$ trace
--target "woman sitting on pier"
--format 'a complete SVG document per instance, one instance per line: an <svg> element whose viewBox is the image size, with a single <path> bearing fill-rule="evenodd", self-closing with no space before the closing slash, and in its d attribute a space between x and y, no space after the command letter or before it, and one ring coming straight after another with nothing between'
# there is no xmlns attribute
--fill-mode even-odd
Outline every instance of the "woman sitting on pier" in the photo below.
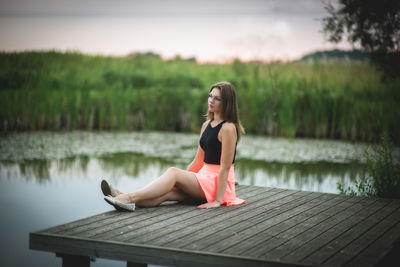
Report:
<svg viewBox="0 0 400 267"><path fill-rule="evenodd" d="M237 144L244 130L240 123L235 90L232 84L228 82L221 82L212 85L209 91L207 121L203 123L200 134L200 140L196 156L186 170L171 167L159 177L143 188L129 193L123 193L113 187L103 180L101 186L106 201L118 210L134 211L136 205L140 207L151 207L159 205L165 201L187 201L198 200L207 202L197 208L214 208L223 205L238 205L246 201L236 197L235 188L234 166Z"/></svg>

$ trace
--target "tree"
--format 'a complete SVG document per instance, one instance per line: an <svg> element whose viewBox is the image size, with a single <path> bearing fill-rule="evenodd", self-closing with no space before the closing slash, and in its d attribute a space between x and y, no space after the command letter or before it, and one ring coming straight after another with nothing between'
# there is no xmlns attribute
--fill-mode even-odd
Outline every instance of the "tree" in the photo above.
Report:
<svg viewBox="0 0 400 267"><path fill-rule="evenodd" d="M359 45L364 51L370 53L372 61L383 70L386 76L400 76L400 1L396 0L339 0L336 6L329 2L325 4L325 10L329 13L328 17L322 19L323 25L323 31L330 42L340 42L345 36L350 43Z"/></svg>

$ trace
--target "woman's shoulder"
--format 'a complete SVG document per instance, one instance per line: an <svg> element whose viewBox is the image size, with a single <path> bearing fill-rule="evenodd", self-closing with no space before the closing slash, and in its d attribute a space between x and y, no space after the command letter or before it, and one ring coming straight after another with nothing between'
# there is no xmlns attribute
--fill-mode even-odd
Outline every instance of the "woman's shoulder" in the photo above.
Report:
<svg viewBox="0 0 400 267"><path fill-rule="evenodd" d="M236 128L236 127L235 123L231 122L224 122L224 125L223 123L222 128L224 128L229 130L233 129L234 131Z"/></svg>
<svg viewBox="0 0 400 267"><path fill-rule="evenodd" d="M236 136L236 125L234 123L230 122L226 122L222 125L221 130L222 131L227 134L235 134Z"/></svg>
<svg viewBox="0 0 400 267"><path fill-rule="evenodd" d="M223 139L230 140L234 143L237 138L236 127L234 123L229 122L225 122L222 126L220 131L219 138L221 138L222 139L218 139L222 142Z"/></svg>

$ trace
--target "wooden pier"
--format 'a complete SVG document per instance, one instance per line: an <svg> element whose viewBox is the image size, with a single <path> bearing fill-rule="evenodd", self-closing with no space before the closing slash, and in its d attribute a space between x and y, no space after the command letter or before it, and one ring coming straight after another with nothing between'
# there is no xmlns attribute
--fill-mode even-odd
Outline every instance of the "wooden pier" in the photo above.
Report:
<svg viewBox="0 0 400 267"><path fill-rule="evenodd" d="M237 196L247 200L247 204L213 209L197 209L195 205L175 204L166 204L153 208L137 208L133 213L112 211L44 230L30 233L30 249L54 252L63 259L63 266L89 266L91 258L105 258L126 261L128 266L143 266L150 264L169 266L294 266L363 266L386 265L391 259L400 262L400 200L358 197L304 191L237 185Z"/></svg>

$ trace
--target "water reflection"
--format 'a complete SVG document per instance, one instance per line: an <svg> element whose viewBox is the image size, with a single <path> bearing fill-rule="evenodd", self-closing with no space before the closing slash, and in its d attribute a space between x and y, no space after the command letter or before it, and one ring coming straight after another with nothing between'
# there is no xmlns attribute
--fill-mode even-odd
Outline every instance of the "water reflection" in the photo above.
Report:
<svg viewBox="0 0 400 267"><path fill-rule="evenodd" d="M97 214L112 209L103 199L99 184L101 178L107 178L114 185L124 191L140 188L162 173L170 166L185 168L194 157L198 142L198 134L192 134L131 132L127 133L107 132L85 132L77 131L65 133L42 132L9 134L0 137L0 214L7 214L0 221L0 233L3 238L3 244L0 256L7 266L29 266L33 264L39 266L60 266L61 262L54 254L29 250L29 232L38 230ZM337 193L336 182L343 181L346 185L354 178L361 176L365 171L362 162L363 145L334 141L272 138L244 136L238 147L238 155L235 167L237 181L242 184ZM124 262L116 262L99 259L90 265L97 266L124 266Z"/></svg>
<svg viewBox="0 0 400 267"><path fill-rule="evenodd" d="M174 166L185 169L189 162L178 162L159 157L147 157L140 153L125 152L121 153L111 153L95 157L96 156L79 155L58 160L44 159L25 160L18 162L0 161L1 177L20 178L28 180L34 179L39 183L49 182L53 179L63 178L67 179L71 177L84 179L105 177L117 180L123 177L136 179L145 177L152 178L159 176L170 166ZM272 162L244 159L238 159L235 165L236 177L237 181L242 184L262 186L267 186L336 193L336 182L341 181L347 184L353 179L359 177L365 173L364 165L357 163L308 162L304 163L290 163Z"/></svg>
<svg viewBox="0 0 400 267"><path fill-rule="evenodd" d="M242 159L237 161L236 175L239 181L243 184L262 186L267 186L285 188L333 193L339 193L335 184L339 181L349 185L351 181L364 175L366 170L364 165L357 163L343 163L321 162L295 163L268 162Z"/></svg>
<svg viewBox="0 0 400 267"><path fill-rule="evenodd" d="M117 169L125 175L130 176L134 178L145 172L150 169L155 169L157 173L162 173L166 169L171 166L176 166L177 163L173 161L169 161L163 158L150 157L146 157L141 154L133 153L117 153L113 154L109 154L101 156L96 159L105 171L109 172ZM177 164L182 168L183 164Z"/></svg>
<svg viewBox="0 0 400 267"><path fill-rule="evenodd" d="M1 178L6 178L10 179L17 178L23 178L26 180L30 180L35 179L37 182L42 183L51 179L50 176L51 161L43 159L34 159L32 160L26 160L22 162L16 163L9 161L1 161L0 164Z"/></svg>

